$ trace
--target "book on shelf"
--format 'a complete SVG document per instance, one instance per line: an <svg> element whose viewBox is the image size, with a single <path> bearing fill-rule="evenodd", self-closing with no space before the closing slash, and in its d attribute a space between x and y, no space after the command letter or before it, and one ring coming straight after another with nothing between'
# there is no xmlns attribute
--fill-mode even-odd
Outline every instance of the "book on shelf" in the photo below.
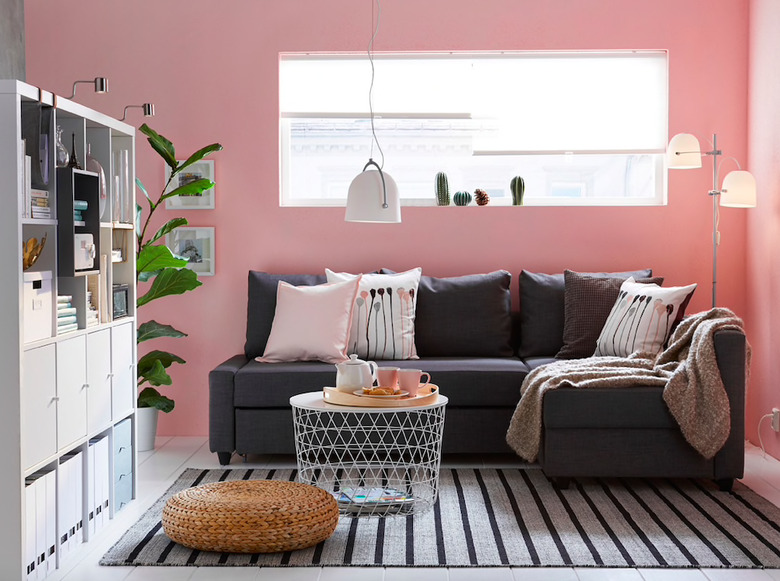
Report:
<svg viewBox="0 0 780 581"><path fill-rule="evenodd" d="M57 320L58 327L66 325L73 323L77 323L77 315L58 315Z"/></svg>
<svg viewBox="0 0 780 581"><path fill-rule="evenodd" d="M50 207L48 199L44 198L33 198L31 202L31 205L34 209L35 207L44 208L48 208Z"/></svg>
<svg viewBox="0 0 780 581"><path fill-rule="evenodd" d="M22 189L24 206L23 204L22 217L25 218L30 217L30 205L32 188L31 190L31 157L24 154L23 173L23 182ZM24 152L24 146L22 150Z"/></svg>
<svg viewBox="0 0 780 581"><path fill-rule="evenodd" d="M77 311L76 308L71 306L70 303L58 303L57 312L58 316L64 316L76 314Z"/></svg>
<svg viewBox="0 0 780 581"><path fill-rule="evenodd" d="M31 187L30 194L31 198L35 198L40 199L44 198L47 199L49 198L49 192L46 190L36 189L32 189Z"/></svg>
<svg viewBox="0 0 780 581"><path fill-rule="evenodd" d="M70 303L72 300L72 295L58 295L57 300L58 304L61 303Z"/></svg>
<svg viewBox="0 0 780 581"><path fill-rule="evenodd" d="M57 335L73 331L78 330L78 325L77 323L73 323L71 324L64 325L62 326L58 325L57 330Z"/></svg>
<svg viewBox="0 0 780 581"><path fill-rule="evenodd" d="M88 202L85 200L74 200L73 205L74 210L87 210L88 208Z"/></svg>

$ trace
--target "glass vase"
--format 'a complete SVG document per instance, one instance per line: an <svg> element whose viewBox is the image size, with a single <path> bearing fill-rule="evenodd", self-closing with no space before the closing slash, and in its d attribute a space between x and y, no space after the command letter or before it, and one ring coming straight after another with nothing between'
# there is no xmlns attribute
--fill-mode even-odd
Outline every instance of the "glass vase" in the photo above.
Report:
<svg viewBox="0 0 780 581"><path fill-rule="evenodd" d="M104 221L104 216L107 204L107 189L105 172L102 166L91 154L91 144L87 144L86 167L87 170L98 174L99 182L99 219Z"/></svg>
<svg viewBox="0 0 780 581"><path fill-rule="evenodd" d="M62 142L62 129L58 124L57 129L57 136L55 150L55 162L57 168L61 168L68 167L70 156L67 149Z"/></svg>

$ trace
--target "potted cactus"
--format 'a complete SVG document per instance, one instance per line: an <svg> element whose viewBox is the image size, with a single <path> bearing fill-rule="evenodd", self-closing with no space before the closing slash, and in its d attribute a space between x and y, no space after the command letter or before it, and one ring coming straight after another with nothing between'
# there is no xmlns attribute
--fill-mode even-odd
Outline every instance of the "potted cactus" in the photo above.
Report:
<svg viewBox="0 0 780 581"><path fill-rule="evenodd" d="M523 199L525 188L524 180L521 176L516 176L511 179L510 185L510 189L512 197L513 205L518 206L523 205Z"/></svg>
<svg viewBox="0 0 780 581"><path fill-rule="evenodd" d="M453 200L456 206L465 206L469 204L472 200L472 196L470 192L466 191L459 191L454 194Z"/></svg>
<svg viewBox="0 0 780 581"><path fill-rule="evenodd" d="M438 172L436 175L436 198L438 206L450 206L450 195L447 176L445 172Z"/></svg>

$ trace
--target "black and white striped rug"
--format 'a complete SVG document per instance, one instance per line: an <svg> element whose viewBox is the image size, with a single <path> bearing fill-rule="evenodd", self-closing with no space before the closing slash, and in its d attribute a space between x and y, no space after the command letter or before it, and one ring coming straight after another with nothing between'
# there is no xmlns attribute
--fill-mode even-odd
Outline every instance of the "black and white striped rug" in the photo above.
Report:
<svg viewBox="0 0 780 581"><path fill-rule="evenodd" d="M334 536L315 547L290 553L245 555L201 552L176 545L163 533L160 520L165 500L174 493L195 485L224 480L251 479L295 479L295 470L187 469L167 491L101 560L101 565L279 566L417 566L482 567L498 566L651 567L689 567L780 568L780 509L737 483L732 493L722 492L705 481L629 480L574 480L569 490L554 489L539 469L443 469L440 476L440 494L433 510L420 515L382 519L341 517Z"/></svg>

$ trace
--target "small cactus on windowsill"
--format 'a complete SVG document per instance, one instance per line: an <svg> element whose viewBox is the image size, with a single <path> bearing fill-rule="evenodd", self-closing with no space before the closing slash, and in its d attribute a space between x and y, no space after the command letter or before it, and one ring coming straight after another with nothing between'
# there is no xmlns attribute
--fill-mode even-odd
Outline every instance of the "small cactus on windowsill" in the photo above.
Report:
<svg viewBox="0 0 780 581"><path fill-rule="evenodd" d="M438 172L436 175L436 198L438 206L450 206L450 195L447 176L445 172Z"/></svg>
<svg viewBox="0 0 780 581"><path fill-rule="evenodd" d="M470 192L466 191L459 191L454 194L453 200L456 206L466 206L472 201L472 196Z"/></svg>
<svg viewBox="0 0 780 581"><path fill-rule="evenodd" d="M510 185L510 189L513 201L513 205L519 206L523 205L523 199L525 188L524 180L521 176L517 176L511 179Z"/></svg>

